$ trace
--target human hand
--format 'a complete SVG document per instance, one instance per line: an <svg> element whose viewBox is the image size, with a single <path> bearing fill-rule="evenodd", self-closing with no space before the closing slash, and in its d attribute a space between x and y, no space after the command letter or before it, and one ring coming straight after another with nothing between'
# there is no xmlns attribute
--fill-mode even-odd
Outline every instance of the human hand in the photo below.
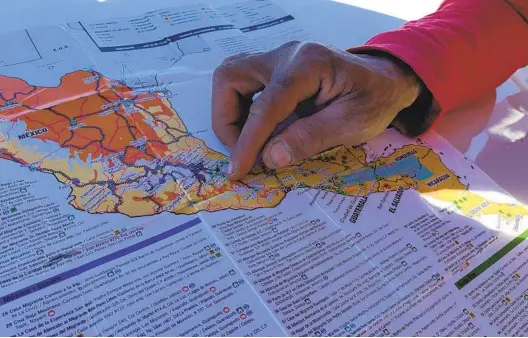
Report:
<svg viewBox="0 0 528 338"><path fill-rule="evenodd" d="M413 103L419 95L419 87L417 79L412 71L391 58L351 53L312 43L291 42L265 53L239 55L228 58L215 70L213 78L212 113L213 129L218 138L231 151L231 162L226 173L229 179L238 180L250 172L261 150L264 163L268 168L275 169L287 166L339 145L362 143L383 132L391 123L399 112ZM278 125L291 115L299 106L309 102L313 108L312 114L299 119L278 134L270 138ZM259 96L253 101L254 94L261 92Z"/></svg>

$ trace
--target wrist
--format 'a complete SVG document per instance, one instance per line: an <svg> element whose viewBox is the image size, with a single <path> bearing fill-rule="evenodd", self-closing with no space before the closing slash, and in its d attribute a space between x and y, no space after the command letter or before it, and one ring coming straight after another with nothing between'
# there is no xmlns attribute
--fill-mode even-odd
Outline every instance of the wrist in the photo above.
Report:
<svg viewBox="0 0 528 338"><path fill-rule="evenodd" d="M404 62L388 53L376 50L360 51L353 54L367 61L372 65L373 61L376 65L377 71L381 71L386 76L395 80L396 85L398 86L405 98L402 103L404 105L400 108L403 109L413 104L418 98L423 90L423 86L419 78L412 69Z"/></svg>
<svg viewBox="0 0 528 338"><path fill-rule="evenodd" d="M396 57L386 52L374 49L351 49L349 52L358 56L372 58L376 58L380 63L385 65L384 68L388 70L391 75L399 79L410 99L406 100L406 103L397 114L391 124L394 127L404 134L411 137L415 137L420 135L427 131L440 114L440 108L433 95L421 79L408 64Z"/></svg>

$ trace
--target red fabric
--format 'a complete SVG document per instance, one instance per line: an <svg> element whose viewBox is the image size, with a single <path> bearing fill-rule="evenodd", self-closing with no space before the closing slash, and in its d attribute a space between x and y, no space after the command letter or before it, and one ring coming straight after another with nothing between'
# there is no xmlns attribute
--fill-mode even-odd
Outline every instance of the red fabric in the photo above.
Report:
<svg viewBox="0 0 528 338"><path fill-rule="evenodd" d="M505 81L519 68L528 65L528 24L525 20L528 16L528 0L446 0L436 12L419 20L408 22L396 30L380 34L369 40L363 48L381 50L391 54L407 63L423 81L440 106L441 111L453 109L478 98L494 89Z"/></svg>

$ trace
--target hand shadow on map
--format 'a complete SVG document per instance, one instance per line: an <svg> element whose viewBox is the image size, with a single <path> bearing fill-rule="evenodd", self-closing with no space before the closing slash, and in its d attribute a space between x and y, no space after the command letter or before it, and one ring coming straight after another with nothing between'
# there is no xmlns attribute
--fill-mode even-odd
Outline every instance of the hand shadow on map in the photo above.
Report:
<svg viewBox="0 0 528 338"><path fill-rule="evenodd" d="M485 147L477 156L475 162L480 167L492 177L505 189L522 202L528 205L528 184L526 180L526 168L528 168L528 145L526 136L528 132L528 91L523 91L509 96L495 106L485 132L488 139Z"/></svg>
<svg viewBox="0 0 528 338"><path fill-rule="evenodd" d="M473 161L496 182L522 203L528 204L528 185L525 178L526 169L528 165L528 146L525 141L528 130L528 91L522 91L508 96L496 104L497 93L493 92L472 103L458 109L446 113L434 128L438 132L460 151Z"/></svg>

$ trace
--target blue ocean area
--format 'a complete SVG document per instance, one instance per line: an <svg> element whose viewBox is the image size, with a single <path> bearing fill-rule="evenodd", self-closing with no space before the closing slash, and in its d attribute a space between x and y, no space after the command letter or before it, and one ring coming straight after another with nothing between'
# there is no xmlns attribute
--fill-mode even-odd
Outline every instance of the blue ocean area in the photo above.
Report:
<svg viewBox="0 0 528 338"><path fill-rule="evenodd" d="M433 176L433 173L427 168L421 164L416 156L412 155L398 161L373 168L365 169L342 176L344 183L349 184L359 184L375 180L378 178L385 178L397 175L413 177L418 180L424 180Z"/></svg>

